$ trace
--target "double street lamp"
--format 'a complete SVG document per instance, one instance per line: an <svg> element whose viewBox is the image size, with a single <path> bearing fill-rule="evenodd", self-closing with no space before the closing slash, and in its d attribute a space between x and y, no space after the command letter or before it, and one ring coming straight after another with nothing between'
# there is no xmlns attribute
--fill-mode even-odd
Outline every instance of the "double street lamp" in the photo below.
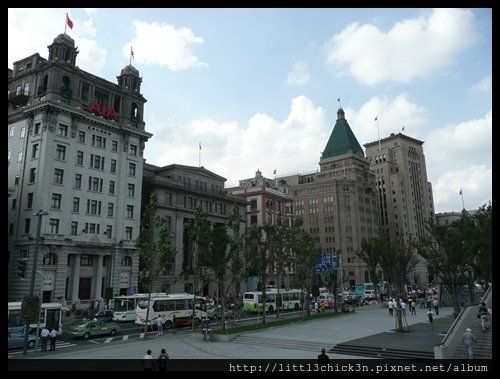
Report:
<svg viewBox="0 0 500 379"><path fill-rule="evenodd" d="M49 213L40 209L34 216L38 216L38 221L36 234L34 255L33 256L33 261L31 278L29 292L29 298L32 299L33 297L36 277L37 271L37 264L39 247L41 228L42 217ZM30 328L30 321L28 320L25 324L23 352L23 356L27 354L28 339ZM39 318L41 314L37 313L37 318ZM41 301L41 299L38 300Z"/></svg>

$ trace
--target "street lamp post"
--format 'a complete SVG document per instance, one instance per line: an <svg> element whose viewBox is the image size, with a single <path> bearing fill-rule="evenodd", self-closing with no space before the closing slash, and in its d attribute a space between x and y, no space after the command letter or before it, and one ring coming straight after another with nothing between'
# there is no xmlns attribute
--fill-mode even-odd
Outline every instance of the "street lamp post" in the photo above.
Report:
<svg viewBox="0 0 500 379"><path fill-rule="evenodd" d="M48 215L48 213L40 209L34 216L38 216L38 221L36 235L32 269L31 279L29 293L29 297L32 298L34 293L34 289L36 277L37 269L36 271L37 266L37 262L38 256L41 226L42 217L45 215ZM26 320L25 327L24 336L23 355L27 354L28 337L29 333L29 328L30 322ZM36 316L39 318L39 314ZM41 299L38 300L41 301Z"/></svg>

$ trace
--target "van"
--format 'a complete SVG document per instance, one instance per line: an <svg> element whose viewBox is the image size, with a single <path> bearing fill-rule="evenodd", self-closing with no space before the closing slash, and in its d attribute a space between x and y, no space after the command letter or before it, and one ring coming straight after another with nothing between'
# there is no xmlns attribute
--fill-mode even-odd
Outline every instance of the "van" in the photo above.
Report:
<svg viewBox="0 0 500 379"><path fill-rule="evenodd" d="M321 293L319 297L319 303L323 302L324 303L324 307L329 309L334 307L334 298L333 294L325 292L323 293Z"/></svg>

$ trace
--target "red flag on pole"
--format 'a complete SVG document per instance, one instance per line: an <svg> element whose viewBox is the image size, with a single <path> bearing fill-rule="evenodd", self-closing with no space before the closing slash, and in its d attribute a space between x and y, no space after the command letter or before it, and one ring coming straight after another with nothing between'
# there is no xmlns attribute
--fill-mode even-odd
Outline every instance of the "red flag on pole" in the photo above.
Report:
<svg viewBox="0 0 500 379"><path fill-rule="evenodd" d="M66 16L67 24L70 28L71 30L73 27L73 23L71 19L69 17L67 13Z"/></svg>

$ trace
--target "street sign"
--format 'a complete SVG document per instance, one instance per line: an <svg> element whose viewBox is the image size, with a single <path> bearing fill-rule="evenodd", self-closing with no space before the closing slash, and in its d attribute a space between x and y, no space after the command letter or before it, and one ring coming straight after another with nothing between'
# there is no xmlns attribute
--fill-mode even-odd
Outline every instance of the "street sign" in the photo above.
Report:
<svg viewBox="0 0 500 379"><path fill-rule="evenodd" d="M315 265L314 272L317 273L328 272L332 272L335 267L335 255L327 254L322 254L321 256L317 257L317 264Z"/></svg>

